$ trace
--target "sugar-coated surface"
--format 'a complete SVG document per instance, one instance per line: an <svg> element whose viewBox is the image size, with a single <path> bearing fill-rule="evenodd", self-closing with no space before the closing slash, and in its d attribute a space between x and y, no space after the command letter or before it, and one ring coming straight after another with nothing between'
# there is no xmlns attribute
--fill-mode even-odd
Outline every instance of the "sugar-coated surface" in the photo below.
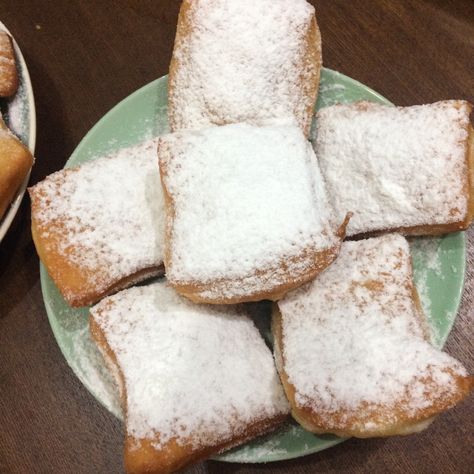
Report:
<svg viewBox="0 0 474 474"><path fill-rule="evenodd" d="M378 230L402 227L452 223L464 220L467 209L467 175L466 152L470 108L465 101L445 101L429 105L398 108L366 103L331 106L320 110L317 115L316 151L334 208L343 216L348 211L355 213L348 224L347 235L353 235Z"/></svg>
<svg viewBox="0 0 474 474"><path fill-rule="evenodd" d="M189 437L199 446L222 443L240 434L251 423L288 413L289 408L274 366L272 355L250 318L233 306L218 306L194 305L178 295L166 282L162 281L145 287L135 287L105 299L91 310L92 315L103 331L123 373L127 394L127 434L139 439L152 438L159 434L156 444L157 449L172 438L177 438L178 443L189 442Z"/></svg>
<svg viewBox="0 0 474 474"><path fill-rule="evenodd" d="M245 122L258 123L265 119L276 117L295 116L299 123L304 122L308 105L303 88L306 81L314 80L315 66L309 61L305 61L305 38L315 9L304 0L192 0L189 11L190 31L186 40L175 45L174 56L180 65L173 78L173 93L170 99L171 117L175 117L176 129L187 128L199 129L214 124Z"/></svg>
<svg viewBox="0 0 474 474"><path fill-rule="evenodd" d="M297 389L296 400L299 406L310 406L323 416L340 410L356 410L366 403L379 403L389 408L404 400L403 408L410 412L426 408L436 399L452 394L454 390L453 378L448 369L459 375L466 375L464 368L454 359L432 347L424 338L420 320L411 296L411 272L408 242L399 235L388 235L380 238L343 243L338 259L312 283L294 292L279 302L282 318L285 369L290 381Z"/></svg>
<svg viewBox="0 0 474 474"><path fill-rule="evenodd" d="M296 276L312 263L311 259L297 259L304 250L327 249L337 241L328 221L332 218L316 158L309 144L296 126L278 125L255 127L243 124L237 124L206 129L198 132L180 132L162 137L159 150L160 164L165 173L164 180L167 190L174 202L175 213L170 240L171 264L166 268L168 278L175 281L198 281L203 283L222 278L246 279L236 291L245 292L262 283L255 273L284 263L293 270ZM272 277L278 278L278 269Z"/></svg>
<svg viewBox="0 0 474 474"><path fill-rule="evenodd" d="M10 82L12 78L11 73L11 69L15 66L15 62L12 58L13 51L12 46L9 35L5 32L0 29L0 90L6 88L10 87Z"/></svg>
<svg viewBox="0 0 474 474"><path fill-rule="evenodd" d="M52 174L33 188L33 192L39 203L33 208L33 215L41 229L41 236L46 239L55 234L59 239L59 250L78 267L96 272L90 275L99 290L106 288L111 282L130 275L139 270L159 265L163 262L164 205L156 154L157 140L151 139L132 147L124 148L70 170L66 169Z"/></svg>

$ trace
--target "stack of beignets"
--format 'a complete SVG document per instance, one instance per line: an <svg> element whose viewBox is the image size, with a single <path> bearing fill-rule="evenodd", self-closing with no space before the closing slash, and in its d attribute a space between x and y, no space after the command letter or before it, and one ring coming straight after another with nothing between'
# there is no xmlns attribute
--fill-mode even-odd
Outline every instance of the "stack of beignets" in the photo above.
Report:
<svg viewBox="0 0 474 474"><path fill-rule="evenodd" d="M313 7L303 0L183 0L169 76L169 117L172 133L75 168L56 173L31 189L33 235L40 257L70 305L88 304L158 272L163 259L168 280L122 291L102 301L90 310L90 331L119 385L126 421L125 462L128 473L166 473L270 431L285 419L290 409L298 422L313 432L365 437L405 434L425 428L433 417L466 397L474 383L460 363L429 345L428 326L414 287L408 243L400 234L342 244L349 216L350 235L399 231L406 234L434 234L468 227L473 217L473 147L468 102L452 101L411 108L389 108L366 103L329 107L318 112L314 151L307 140L318 88L321 62L321 43ZM243 306L229 304L274 299L273 325L274 349L281 385L271 356Z"/></svg>

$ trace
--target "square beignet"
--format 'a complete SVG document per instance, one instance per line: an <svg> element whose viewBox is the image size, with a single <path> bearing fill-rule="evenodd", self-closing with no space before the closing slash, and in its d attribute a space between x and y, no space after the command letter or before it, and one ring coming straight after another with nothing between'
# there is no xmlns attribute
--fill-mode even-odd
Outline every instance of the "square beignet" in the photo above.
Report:
<svg viewBox="0 0 474 474"><path fill-rule="evenodd" d="M244 122L261 125L263 121L273 118L293 117L308 137L318 90L321 65L321 39L313 7L304 0L238 0L184 0L180 11L169 77L169 120L172 132L182 129L200 129L215 125Z"/></svg>
<svg viewBox="0 0 474 474"><path fill-rule="evenodd" d="M368 437L407 434L425 429L434 416L451 407L466 397L474 385L474 378L469 376L463 366L450 356L436 349L427 341L426 320L421 309L413 282L408 241L399 235L391 234L382 237L343 243L339 256L333 264L312 283L293 292L274 305L272 328L277 365L294 417L304 428L316 433L330 433L342 436Z"/></svg>
<svg viewBox="0 0 474 474"><path fill-rule="evenodd" d="M58 171L29 189L32 205L32 233L37 251L49 274L67 302L72 306L83 306L95 303L103 297L152 276L163 274L164 205L156 156L157 139L150 139L131 147L121 149L74 168Z"/></svg>
<svg viewBox="0 0 474 474"><path fill-rule="evenodd" d="M0 31L0 97L9 97L15 94L19 85L19 81L15 55L12 40L9 34L3 31Z"/></svg>
<svg viewBox="0 0 474 474"><path fill-rule="evenodd" d="M195 305L177 294L164 280L147 286L131 288L105 299L91 309L90 324L92 336L118 381L125 414L125 464L127 473L168 473L181 468L190 463L206 458L270 431L288 418L289 407L277 374L272 355L254 324L241 307Z"/></svg>
<svg viewBox="0 0 474 474"><path fill-rule="evenodd" d="M166 208L165 266L167 278L177 291L196 302L225 304L266 299L278 299L286 292L312 279L335 259L344 233L345 222L337 230L327 198L324 185L313 150L298 127L280 124L258 127L245 124L234 124L197 131L184 131L159 137L158 151Z"/></svg>
<svg viewBox="0 0 474 474"><path fill-rule="evenodd" d="M474 135L469 116L473 107L467 101L453 100L426 105L406 107L393 107L365 102L335 105L321 109L317 114L315 148L334 208L342 215L349 211L354 212L347 229L347 236L377 232L396 231L406 235L435 235L465 229L470 225L474 212L473 174L474 170Z"/></svg>
<svg viewBox="0 0 474 474"><path fill-rule="evenodd" d="M28 148L8 129L0 115L0 219L1 219L27 175L33 164L34 159Z"/></svg>

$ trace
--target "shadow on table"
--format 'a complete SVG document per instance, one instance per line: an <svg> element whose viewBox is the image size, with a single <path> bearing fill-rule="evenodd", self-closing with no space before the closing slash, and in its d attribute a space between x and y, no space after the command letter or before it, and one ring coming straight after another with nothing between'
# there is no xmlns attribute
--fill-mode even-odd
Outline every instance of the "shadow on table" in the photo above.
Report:
<svg viewBox="0 0 474 474"><path fill-rule="evenodd" d="M1 300L0 320L8 315L10 310L18 304L25 296L38 279L39 277L36 253L32 240L29 228L30 224L29 214L30 210L29 203L29 199L25 198L20 207L10 228L0 244L0 286L9 297Z"/></svg>

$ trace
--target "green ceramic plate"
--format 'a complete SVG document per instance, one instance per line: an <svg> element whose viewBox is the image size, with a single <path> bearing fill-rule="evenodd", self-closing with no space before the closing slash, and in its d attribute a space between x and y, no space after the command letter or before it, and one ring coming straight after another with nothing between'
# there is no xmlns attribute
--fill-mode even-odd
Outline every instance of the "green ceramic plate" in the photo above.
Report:
<svg viewBox="0 0 474 474"><path fill-rule="evenodd" d="M461 232L440 238L413 239L412 245L416 284L425 310L430 322L434 344L442 346L452 327L461 297L465 267L465 238ZM80 164L112 150L167 131L167 78L163 77L138 90L116 106L97 123L82 141L67 163L68 167ZM88 308L72 309L66 304L43 266L41 266L41 280L44 299L51 326L57 341L67 361L77 376L98 401L118 417L122 417L116 390L106 370L102 359L90 340L88 329ZM276 433L233 450L219 457L221 461L238 462L267 462L299 457L325 449L344 440L333 436L316 436L304 430L295 424L289 424ZM384 103L388 101L362 84L331 70L323 70L317 109L338 102L349 102L362 99Z"/></svg>

